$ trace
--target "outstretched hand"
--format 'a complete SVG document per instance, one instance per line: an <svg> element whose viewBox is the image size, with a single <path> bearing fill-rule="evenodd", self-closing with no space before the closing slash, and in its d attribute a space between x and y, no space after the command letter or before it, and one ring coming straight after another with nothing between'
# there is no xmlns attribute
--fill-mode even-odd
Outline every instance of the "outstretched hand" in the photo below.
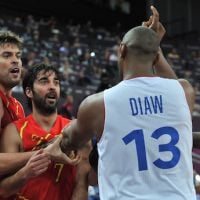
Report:
<svg viewBox="0 0 200 200"><path fill-rule="evenodd" d="M61 150L60 145L60 143L62 139L62 135L61 135L57 137L53 143L48 145L44 150L47 153L52 157L50 158L56 162L57 162L65 164L76 165L80 162L81 158L80 155L78 155L76 151L71 151L67 153L63 153Z"/></svg>
<svg viewBox="0 0 200 200"><path fill-rule="evenodd" d="M152 14L147 21L143 22L142 25L143 26L150 28L156 32L158 36L160 41L161 41L166 32L165 28L164 27L159 20L159 13L155 7L153 6L150 7L150 8L152 12Z"/></svg>

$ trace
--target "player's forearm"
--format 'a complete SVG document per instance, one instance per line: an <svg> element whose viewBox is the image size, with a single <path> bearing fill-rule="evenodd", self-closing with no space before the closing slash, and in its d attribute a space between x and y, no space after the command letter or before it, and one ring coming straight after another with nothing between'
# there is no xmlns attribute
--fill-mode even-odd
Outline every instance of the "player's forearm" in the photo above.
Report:
<svg viewBox="0 0 200 200"><path fill-rule="evenodd" d="M84 145L84 141L81 140L81 137L79 137L78 138L77 133L74 128L73 121L69 126L65 127L62 132L63 136L63 137L60 144L61 149L63 152L67 152L71 150L76 150L82 148Z"/></svg>
<svg viewBox="0 0 200 200"><path fill-rule="evenodd" d="M2 181L1 179L0 186L0 197L6 198L15 194L19 191L20 188L24 186L28 179L25 172L24 173L24 168L22 168L22 169L18 171L18 172L11 176L3 179Z"/></svg>
<svg viewBox="0 0 200 200"><path fill-rule="evenodd" d="M177 77L175 73L164 56L162 51L160 47L159 50L159 56L158 60L155 65L155 69L156 75L158 75L160 77L172 79L177 79Z"/></svg>
<svg viewBox="0 0 200 200"><path fill-rule="evenodd" d="M33 153L34 152L24 152L20 153L0 153L0 175L2 175L10 173L19 169L26 164L26 163Z"/></svg>

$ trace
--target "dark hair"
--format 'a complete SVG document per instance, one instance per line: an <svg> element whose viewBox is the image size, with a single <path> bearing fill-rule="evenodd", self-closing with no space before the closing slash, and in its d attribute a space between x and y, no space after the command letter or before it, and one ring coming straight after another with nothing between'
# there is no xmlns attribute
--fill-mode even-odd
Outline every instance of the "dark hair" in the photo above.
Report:
<svg viewBox="0 0 200 200"><path fill-rule="evenodd" d="M44 70L45 73L49 71L53 71L57 76L60 81L61 79L58 69L54 66L52 65L48 65L46 64L42 63L37 65L31 68L26 72L24 77L23 80L22 84L25 95L26 95L26 88L29 87L31 89L33 89L33 85L35 80L36 80L37 76L38 75L40 71ZM27 97L28 103L28 105L31 109L32 107L31 100Z"/></svg>
<svg viewBox="0 0 200 200"><path fill-rule="evenodd" d="M0 31L0 45L7 44L7 43L14 44L20 49L22 49L22 43L23 43L21 38L16 34L14 32L8 31Z"/></svg>

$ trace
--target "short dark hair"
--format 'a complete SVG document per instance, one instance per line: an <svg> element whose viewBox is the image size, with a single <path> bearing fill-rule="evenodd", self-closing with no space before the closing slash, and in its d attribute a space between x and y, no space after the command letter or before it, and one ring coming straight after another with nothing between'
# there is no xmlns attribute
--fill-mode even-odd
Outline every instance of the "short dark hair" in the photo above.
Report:
<svg viewBox="0 0 200 200"><path fill-rule="evenodd" d="M4 44L10 43L11 44L15 44L19 49L23 49L22 48L23 41L22 40L18 35L11 31L7 31L3 30L5 31L0 31L0 46Z"/></svg>
<svg viewBox="0 0 200 200"><path fill-rule="evenodd" d="M22 84L25 95L26 95L26 88L28 87L32 89L33 89L33 85L35 80L36 80L37 76L38 75L40 71L44 70L44 72L53 71L56 75L58 78L58 80L61 80L61 77L59 72L57 68L58 67L52 66L54 65L49 65L42 63L40 64L39 64L35 66L34 66L27 71L24 76ZM31 100L28 98L27 97L28 103L28 105L31 109L32 107Z"/></svg>

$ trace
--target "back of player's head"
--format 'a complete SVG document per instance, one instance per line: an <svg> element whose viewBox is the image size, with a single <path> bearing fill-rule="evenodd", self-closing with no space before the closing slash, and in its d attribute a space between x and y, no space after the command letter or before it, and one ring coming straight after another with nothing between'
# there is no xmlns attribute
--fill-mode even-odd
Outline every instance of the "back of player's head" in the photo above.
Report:
<svg viewBox="0 0 200 200"><path fill-rule="evenodd" d="M126 45L128 51L128 55L131 56L133 56L139 59L140 57L142 58L147 57L151 58L155 56L158 50L159 44L160 42L158 37L156 33L151 29L146 27L140 26L138 26L131 29L125 34L123 38L122 43Z"/></svg>
<svg viewBox="0 0 200 200"><path fill-rule="evenodd" d="M16 45L20 50L22 47L22 42L23 44L22 40L18 35L11 31L0 31L0 46L6 44L12 44Z"/></svg>

